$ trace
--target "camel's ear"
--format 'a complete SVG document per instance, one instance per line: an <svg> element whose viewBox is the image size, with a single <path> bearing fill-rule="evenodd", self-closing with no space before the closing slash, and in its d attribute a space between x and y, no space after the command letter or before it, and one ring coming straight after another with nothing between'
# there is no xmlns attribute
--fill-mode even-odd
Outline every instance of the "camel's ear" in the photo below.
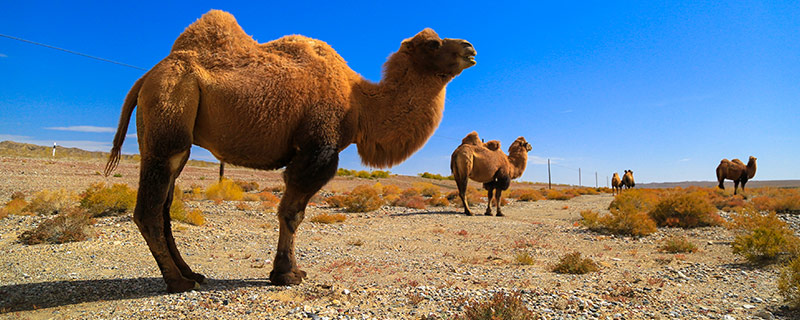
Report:
<svg viewBox="0 0 800 320"><path fill-rule="evenodd" d="M432 51L440 48L442 44L440 40L428 39L430 40L426 40L424 45L427 49L432 50Z"/></svg>

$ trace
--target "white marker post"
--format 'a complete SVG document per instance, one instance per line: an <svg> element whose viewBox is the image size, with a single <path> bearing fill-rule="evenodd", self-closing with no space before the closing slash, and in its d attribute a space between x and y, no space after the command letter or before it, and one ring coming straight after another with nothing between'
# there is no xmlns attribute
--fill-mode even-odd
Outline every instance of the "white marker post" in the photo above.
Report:
<svg viewBox="0 0 800 320"><path fill-rule="evenodd" d="M55 157L56 150L57 146L56 142L54 142L52 153L52 157Z"/></svg>

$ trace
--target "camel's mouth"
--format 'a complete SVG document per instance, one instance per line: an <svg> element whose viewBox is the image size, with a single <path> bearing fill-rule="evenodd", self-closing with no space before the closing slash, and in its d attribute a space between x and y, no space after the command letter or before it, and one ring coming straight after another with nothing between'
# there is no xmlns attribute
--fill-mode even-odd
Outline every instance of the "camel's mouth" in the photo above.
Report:
<svg viewBox="0 0 800 320"><path fill-rule="evenodd" d="M474 55L466 55L462 58L471 66L472 66L476 64L475 57Z"/></svg>

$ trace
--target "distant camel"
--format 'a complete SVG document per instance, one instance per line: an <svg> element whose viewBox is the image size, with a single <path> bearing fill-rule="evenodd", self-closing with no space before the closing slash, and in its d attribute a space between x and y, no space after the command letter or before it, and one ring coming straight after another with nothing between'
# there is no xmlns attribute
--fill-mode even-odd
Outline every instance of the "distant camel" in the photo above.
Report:
<svg viewBox="0 0 800 320"><path fill-rule="evenodd" d="M169 292L182 292L196 287L206 277L192 271L180 255L172 234L169 212L175 181L189 158L190 147L194 144L209 150L220 161L232 165L268 170L284 167L285 192L278 207L279 237L270 282L276 285L300 284L307 274L297 267L294 242L296 231L304 216L309 199L334 176L337 170L339 152L354 143L364 164L376 167L388 167L400 163L423 146L438 126L443 115L446 85L465 69L474 65L475 48L466 40L441 38L429 28L402 42L398 51L390 55L383 68L383 76L379 84L368 81L350 68L342 57L325 42L297 35L289 36L265 43L258 43L241 28L231 14L213 9L186 28L176 40L169 54L135 83L125 99L111 154L105 170L106 176L116 167L133 109L138 105L136 125L141 158L139 188L133 218L156 260ZM365 39L362 43L369 46L373 43ZM357 30L350 36L359 37Z"/></svg>
<svg viewBox="0 0 800 320"><path fill-rule="evenodd" d="M520 177L526 168L527 160L527 154L532 148L523 137L517 138L508 149L509 155L507 156L499 149L500 143L494 140L489 142L496 142L497 149L493 150L482 144L474 145L475 139L466 140L473 133L477 139L477 133L473 132L464 139L470 143L465 143L456 148L451 157L451 168L466 215L473 215L466 200L466 191L469 179L482 183L484 188L488 191L488 202L485 214L491 216L493 193L496 189L495 198L497 216L503 216L501 209L501 193L509 187L511 180Z"/></svg>
<svg viewBox="0 0 800 320"><path fill-rule="evenodd" d="M635 183L632 170L624 170L624 174L622 178L622 186L620 187L624 187L623 186L628 189L635 187Z"/></svg>
<svg viewBox="0 0 800 320"><path fill-rule="evenodd" d="M750 156L746 166L740 159L734 159L730 161L726 159L722 159L716 170L717 181L719 182L718 187L724 190L724 180L726 179L733 180L735 188L734 194L738 194L738 186L740 182L744 193L745 189L745 185L749 179L753 178L756 172L757 167L756 163L757 157Z"/></svg>
<svg viewBox="0 0 800 320"><path fill-rule="evenodd" d="M622 188L622 181L620 177L617 172L614 172L612 178L611 185L612 183L612 193L615 194L620 192Z"/></svg>

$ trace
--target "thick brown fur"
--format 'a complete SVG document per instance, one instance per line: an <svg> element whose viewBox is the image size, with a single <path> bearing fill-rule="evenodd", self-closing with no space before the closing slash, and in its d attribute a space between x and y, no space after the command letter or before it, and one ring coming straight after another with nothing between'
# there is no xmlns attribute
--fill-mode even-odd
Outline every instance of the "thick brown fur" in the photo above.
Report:
<svg viewBox="0 0 800 320"><path fill-rule="evenodd" d="M719 182L718 187L724 190L724 180L726 179L733 180L735 188L734 190L734 194L738 194L738 186L741 182L743 193L745 190L745 185L747 181L753 178L757 170L756 157L750 156L746 166L741 160L737 159L730 160L722 159L716 170L717 181Z"/></svg>
<svg viewBox="0 0 800 320"><path fill-rule="evenodd" d="M624 174L622 178L622 185L620 186L620 190L624 187L628 189L635 187L635 183L632 170L624 170Z"/></svg>
<svg viewBox="0 0 800 320"><path fill-rule="evenodd" d="M611 182L612 188L612 193L615 194L621 191L622 187L622 181L620 177L617 172L614 172L612 178Z"/></svg>
<svg viewBox="0 0 800 320"><path fill-rule="evenodd" d="M338 153L354 142L365 165L380 167L392 166L406 159L423 145L438 126L443 113L446 84L465 69L475 64L473 57L476 53L471 44L460 39L442 39L430 28L401 43L399 50L390 56L384 66L382 80L378 83L369 82L349 68L343 58L324 42L297 35L284 37L267 43L258 43L245 33L230 13L212 10L192 24L177 38L169 55L137 81L126 97L106 174L110 173L119 161L119 153L133 109L138 105L137 128L141 157L139 190L134 219L158 264L170 292L186 291L203 282L204 276L193 272L182 259L172 237L168 211L175 180L186 162L192 144L206 148L222 162L258 169L284 168L285 192L278 209L280 232L276 256L270 278L274 285L299 284L306 274L297 268L294 252L294 235L304 216L304 210L310 198L335 175L338 164Z"/></svg>
<svg viewBox="0 0 800 320"><path fill-rule="evenodd" d="M497 140L491 140L485 143L480 139L477 132L473 131L466 136L462 139L462 144L469 144L477 146L483 146L490 150L495 151L501 148L500 142Z"/></svg>
<svg viewBox="0 0 800 320"><path fill-rule="evenodd" d="M493 192L497 191L494 196L498 216L503 216L501 209L501 193L509 187L511 180L520 177L526 168L527 160L527 153L532 149L522 136L517 138L509 148L507 157L499 148L499 142L497 142L498 149L490 149L485 145L480 143L476 132L472 132L463 139L461 145L457 147L451 156L451 168L466 215L472 215L465 197L466 190L469 179L482 183L484 187L488 192L488 203L485 215L491 215L491 206L493 198Z"/></svg>

